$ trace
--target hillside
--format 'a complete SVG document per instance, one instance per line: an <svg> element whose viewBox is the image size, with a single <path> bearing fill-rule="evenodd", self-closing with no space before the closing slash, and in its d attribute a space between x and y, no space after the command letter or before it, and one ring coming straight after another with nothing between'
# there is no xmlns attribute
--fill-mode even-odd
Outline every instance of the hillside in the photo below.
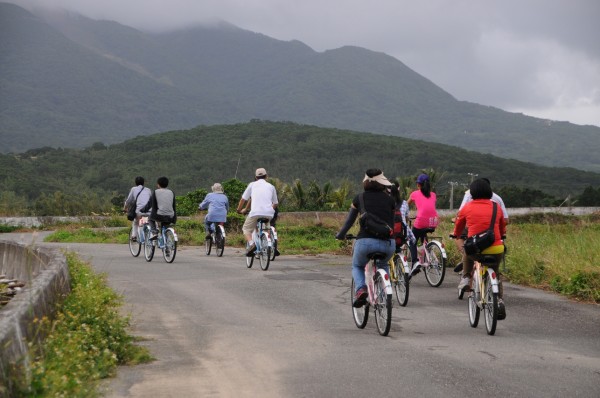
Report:
<svg viewBox="0 0 600 398"><path fill-rule="evenodd" d="M600 172L600 128L543 120L458 100L393 57L358 47L345 47L320 53L297 41L284 42L223 23L212 27L198 26L162 34L145 33L110 21L97 21L69 13L41 13L36 16L15 5L0 3L0 90L0 138L3 143L2 152L18 152L37 147L84 147L96 142L112 144L137 135L216 124L244 122L253 119L284 121L406 137L458 146L479 152L552 166L568 166Z"/></svg>
<svg viewBox="0 0 600 398"><path fill-rule="evenodd" d="M42 195L54 195L58 191L65 195L98 195L105 198L127 193L136 175L143 175L152 187L158 176L165 175L170 178L172 188L178 196L200 188L208 189L215 181L224 181L235 177L243 181L251 181L256 167L265 167L271 176L288 184L299 178L305 185L312 181L322 184L329 182L337 186L343 181L349 181L357 188L367 167L381 167L390 178L415 176L423 168L432 168L445 175L438 185L438 193L448 192L448 181L468 183L468 172L491 178L495 188L510 186L543 191L562 198L568 195L577 196L589 185L600 186L600 174L568 168L550 168L468 151L454 147L402 138L279 122L254 121L250 123L230 125L220 125L141 136L107 147L100 144L84 149L58 149L44 148L17 155L0 155L0 183L5 194L12 193L33 202Z"/></svg>

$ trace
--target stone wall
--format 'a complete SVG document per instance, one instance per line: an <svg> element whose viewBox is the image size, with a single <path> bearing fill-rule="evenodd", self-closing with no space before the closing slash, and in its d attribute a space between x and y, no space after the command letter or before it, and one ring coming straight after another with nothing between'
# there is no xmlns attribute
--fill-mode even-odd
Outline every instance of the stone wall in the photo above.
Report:
<svg viewBox="0 0 600 398"><path fill-rule="evenodd" d="M37 336L33 321L34 319L53 315L57 303L64 298L70 290L69 274L65 256L59 250L26 246L12 242L0 240L0 273L12 279L16 279L25 282L25 287L6 305L0 309L0 396L10 396L12 387L11 374L16 365L27 369L27 342Z"/></svg>

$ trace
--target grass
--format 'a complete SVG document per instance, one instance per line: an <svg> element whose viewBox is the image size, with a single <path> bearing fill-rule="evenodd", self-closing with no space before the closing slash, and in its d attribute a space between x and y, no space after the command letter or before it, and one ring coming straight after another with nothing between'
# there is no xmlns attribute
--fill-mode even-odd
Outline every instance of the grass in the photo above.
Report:
<svg viewBox="0 0 600 398"><path fill-rule="evenodd" d="M67 258L71 279L72 291L61 305L55 319L36 319L34 322L40 334L45 336L41 345L30 344L29 376L18 378L18 386L17 397L98 397L97 387L101 379L114 375L117 365L150 362L152 358L146 348L136 345L136 339L126 332L130 325L129 317L122 316L119 311L122 304L122 297L107 286L105 275L95 273L90 265L82 261L73 253L68 253Z"/></svg>
<svg viewBox="0 0 600 398"><path fill-rule="evenodd" d="M596 246L600 239L600 215L572 216L539 213L525 216L514 216L508 228L506 269L503 273L508 280L514 283L549 290L582 301L600 303L600 257ZM278 223L279 249L283 254L303 254L308 255L322 253L351 254L348 243L336 241L333 237L344 221L345 214L312 212L308 213L283 213ZM62 226L46 240L61 242L127 243L129 226L122 216L122 228L92 227L81 225ZM199 246L203 244L204 230L202 218L198 216L184 220L180 220L176 226L180 244ZM456 245L447 238L454 228L449 218L443 218L435 234L441 237L447 251L450 267L461 261ZM239 223L227 226L227 246L244 247L244 240ZM113 226L118 222L111 221Z"/></svg>

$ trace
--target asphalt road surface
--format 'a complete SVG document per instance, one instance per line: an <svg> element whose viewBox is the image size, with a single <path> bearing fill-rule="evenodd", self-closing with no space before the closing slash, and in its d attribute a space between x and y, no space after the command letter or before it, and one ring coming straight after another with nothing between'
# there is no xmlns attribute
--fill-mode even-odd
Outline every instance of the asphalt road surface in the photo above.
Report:
<svg viewBox="0 0 600 398"><path fill-rule="evenodd" d="M350 258L345 256L280 256L264 272L256 265L248 270L241 249L226 248L224 257L206 256L201 247L181 247L173 264L166 264L158 250L152 262L132 257L126 245L62 244L92 263L97 271L107 273L110 285L125 296L124 311L132 315L132 334L140 337L156 359L153 363L119 368L117 376L103 384L107 397L493 397L600 397L600 306L578 303L533 289L505 284L506 320L499 321L495 336L486 335L483 317L476 329L468 324L467 300L459 301L456 296L457 277L449 267L444 283L438 288L429 288L421 272L412 280L408 307L394 306L392 327L388 337L379 337L372 315L365 329L359 330L353 322L350 304ZM31 243L31 236L12 236Z"/></svg>

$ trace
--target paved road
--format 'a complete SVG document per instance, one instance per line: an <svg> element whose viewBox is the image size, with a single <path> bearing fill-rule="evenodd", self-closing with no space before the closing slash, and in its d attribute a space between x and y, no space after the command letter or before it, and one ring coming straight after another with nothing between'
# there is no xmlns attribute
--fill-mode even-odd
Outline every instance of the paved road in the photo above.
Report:
<svg viewBox="0 0 600 398"><path fill-rule="evenodd" d="M450 272L441 288L429 288L421 274L413 280L408 308L394 307L390 337L379 337L372 319L364 330L357 329L353 323L349 301L350 270L348 257L324 256L281 256L264 272L257 268L247 269L240 250L226 249L224 257L205 256L200 248L182 247L173 265L165 263L159 255L150 263L130 255L125 245L68 244L69 248L78 252L98 270L109 274L109 283L126 297L126 309L133 317L133 334L141 336L157 360L149 364L120 368L118 376L105 384L108 397L442 397L600 397L600 307L576 303L536 290L506 284L507 319L499 323L495 336L487 336L482 319L477 329L469 327L466 304L455 297L456 276Z"/></svg>

